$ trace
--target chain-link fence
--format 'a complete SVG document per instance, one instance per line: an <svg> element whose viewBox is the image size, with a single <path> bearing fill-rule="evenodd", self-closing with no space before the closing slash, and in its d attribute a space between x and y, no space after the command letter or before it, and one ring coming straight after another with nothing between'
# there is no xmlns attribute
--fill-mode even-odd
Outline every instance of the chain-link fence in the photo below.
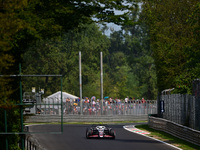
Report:
<svg viewBox="0 0 200 150"><path fill-rule="evenodd" d="M65 115L80 115L78 114L87 115L144 115L153 114L157 113L157 101L155 100L145 100L147 101L143 102L140 100L130 101L132 102L126 103L122 102L118 103L113 103L103 102L103 105L100 104L100 102L96 102L84 103L82 105L82 110L81 107L80 102L77 102L73 100L71 100L67 102L63 102L63 113ZM37 110L37 114L46 115L48 114L53 115L59 115L62 113L61 111L61 107L60 103L55 101L52 99L46 100L45 103L43 103L37 104L36 108Z"/></svg>

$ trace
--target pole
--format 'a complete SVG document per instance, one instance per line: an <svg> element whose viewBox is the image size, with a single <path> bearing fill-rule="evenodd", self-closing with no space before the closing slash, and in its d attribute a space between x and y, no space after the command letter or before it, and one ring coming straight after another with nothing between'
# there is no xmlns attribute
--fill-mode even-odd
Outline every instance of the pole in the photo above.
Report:
<svg viewBox="0 0 200 150"><path fill-rule="evenodd" d="M63 134L63 102L62 89L62 84L63 78L61 76L61 131Z"/></svg>
<svg viewBox="0 0 200 150"><path fill-rule="evenodd" d="M7 112L8 111L4 110L5 124L5 133L7 133ZM8 150L8 142L7 135L5 135L6 140L5 138L6 142L6 150Z"/></svg>
<svg viewBox="0 0 200 150"><path fill-rule="evenodd" d="M20 106L21 104L20 109L21 123L21 132L24 132L23 125L23 109L22 94L22 85L21 76L20 77ZM22 133L21 138L21 149L24 150L24 138ZM21 64L19 64L19 74L21 75Z"/></svg>
<svg viewBox="0 0 200 150"><path fill-rule="evenodd" d="M82 74L81 69L82 71L81 64L81 51L79 51L79 75L80 89L80 114L83 115L83 110L82 97Z"/></svg>
<svg viewBox="0 0 200 150"><path fill-rule="evenodd" d="M100 67L101 71L100 76L101 84L100 82L101 86L100 90L101 100L101 115L103 115L103 55L101 51L100 54Z"/></svg>

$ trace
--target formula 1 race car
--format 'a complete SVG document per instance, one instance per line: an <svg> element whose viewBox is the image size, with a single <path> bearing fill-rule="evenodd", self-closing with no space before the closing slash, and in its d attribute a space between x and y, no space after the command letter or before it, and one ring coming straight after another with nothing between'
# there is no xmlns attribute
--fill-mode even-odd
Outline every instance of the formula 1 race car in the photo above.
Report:
<svg viewBox="0 0 200 150"><path fill-rule="evenodd" d="M92 125L92 126L86 129L86 137L87 139L92 138L106 138L115 139L116 134L114 130L107 125Z"/></svg>

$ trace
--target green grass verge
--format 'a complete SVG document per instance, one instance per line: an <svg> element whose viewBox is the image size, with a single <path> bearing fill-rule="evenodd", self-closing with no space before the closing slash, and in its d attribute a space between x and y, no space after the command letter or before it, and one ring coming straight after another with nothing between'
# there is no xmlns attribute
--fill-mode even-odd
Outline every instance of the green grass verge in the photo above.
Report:
<svg viewBox="0 0 200 150"><path fill-rule="evenodd" d="M151 134L146 135L154 138L155 138L170 144L180 148L184 150L200 150L200 146L198 146L183 140L173 136L169 134L162 131L159 131L148 127L148 125L136 125L138 126L134 126L137 128L144 131L147 131Z"/></svg>

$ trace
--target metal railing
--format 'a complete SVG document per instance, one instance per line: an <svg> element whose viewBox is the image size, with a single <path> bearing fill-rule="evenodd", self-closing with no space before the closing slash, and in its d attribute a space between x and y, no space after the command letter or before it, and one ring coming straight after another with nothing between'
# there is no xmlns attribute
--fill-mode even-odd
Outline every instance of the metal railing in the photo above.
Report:
<svg viewBox="0 0 200 150"><path fill-rule="evenodd" d="M136 100L129 103L119 102L121 103L112 103L104 102L102 106L104 107L102 108L101 109L101 104L98 102L82 103L83 108L81 113L81 107L80 102L71 101L67 102L63 102L63 115L77 115L81 114L84 115L93 115L97 116L102 115L144 115L153 114L157 113L157 101L155 100L146 100L144 103L140 100ZM41 103L36 105L37 110L37 114L44 115L61 115L61 106L59 102L55 103L54 101L46 101L45 103Z"/></svg>
<svg viewBox="0 0 200 150"><path fill-rule="evenodd" d="M25 138L25 150L47 150L45 148L40 145L36 138L33 137L33 135L26 135Z"/></svg>
<svg viewBox="0 0 200 150"><path fill-rule="evenodd" d="M172 121L171 121L161 118L150 116L149 117L149 124L148 122L149 127L153 128L154 129L166 132L179 138L192 143L197 145L200 146L200 131L195 130L179 124Z"/></svg>

